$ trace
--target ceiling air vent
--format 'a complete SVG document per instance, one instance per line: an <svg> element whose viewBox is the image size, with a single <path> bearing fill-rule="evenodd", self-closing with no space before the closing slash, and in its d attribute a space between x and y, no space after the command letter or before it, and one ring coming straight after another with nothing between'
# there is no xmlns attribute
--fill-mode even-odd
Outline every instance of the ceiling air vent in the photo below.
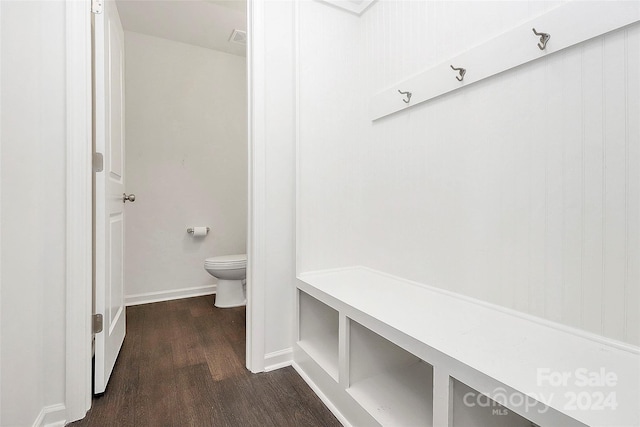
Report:
<svg viewBox="0 0 640 427"><path fill-rule="evenodd" d="M234 29L230 37L229 41L235 43L243 45L246 45L247 41L247 36L246 31L245 31Z"/></svg>
<svg viewBox="0 0 640 427"><path fill-rule="evenodd" d="M332 5L343 9L356 14L357 15L361 15L370 5L377 0L319 0Z"/></svg>

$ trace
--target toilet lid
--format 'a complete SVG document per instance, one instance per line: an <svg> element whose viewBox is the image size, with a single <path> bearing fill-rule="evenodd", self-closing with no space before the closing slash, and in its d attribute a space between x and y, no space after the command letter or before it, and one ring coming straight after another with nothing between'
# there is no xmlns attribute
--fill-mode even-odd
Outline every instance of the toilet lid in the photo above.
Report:
<svg viewBox="0 0 640 427"><path fill-rule="evenodd" d="M236 254L234 255L228 255L213 257L205 259L205 266L214 266L237 267L245 267L246 265L247 258L246 254Z"/></svg>

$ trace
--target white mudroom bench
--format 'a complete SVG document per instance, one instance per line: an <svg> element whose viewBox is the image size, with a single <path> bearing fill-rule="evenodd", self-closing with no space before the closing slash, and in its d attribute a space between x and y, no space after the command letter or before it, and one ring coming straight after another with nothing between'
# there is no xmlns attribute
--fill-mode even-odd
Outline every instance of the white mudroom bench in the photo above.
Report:
<svg viewBox="0 0 640 427"><path fill-rule="evenodd" d="M294 349L294 366L344 425L427 426L445 427L616 426L640 426L640 356L638 348L565 326L459 295L406 280L364 267L356 267L301 273L297 281L297 342Z"/></svg>

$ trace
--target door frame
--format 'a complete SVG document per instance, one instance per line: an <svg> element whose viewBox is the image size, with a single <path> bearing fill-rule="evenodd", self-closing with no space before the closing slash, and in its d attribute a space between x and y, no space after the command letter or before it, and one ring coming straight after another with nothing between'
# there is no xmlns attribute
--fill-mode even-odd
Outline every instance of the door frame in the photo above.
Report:
<svg viewBox="0 0 640 427"><path fill-rule="evenodd" d="M266 184L263 178L266 172L265 83L265 69L264 64L265 52L264 37L256 36L264 34L264 5L262 0L247 0L247 45L246 49L247 69L247 110L248 144L247 254L247 289L246 334L246 368L254 373L265 371L265 307L266 269Z"/></svg>
<svg viewBox="0 0 640 427"><path fill-rule="evenodd" d="M91 406L92 395L91 348L92 283L93 277L92 255L93 251L92 230L92 113L91 0L65 0L66 12L66 93L67 99L66 208L66 262L67 282L66 286L65 395L66 421L71 422L83 418ZM247 304L246 345L246 366L252 372L264 371L264 297L266 270L265 235L266 186L262 179L266 160L264 129L264 56L265 50L263 38L252 36L264 32L264 10L261 1L247 0L247 30L248 36L247 55L248 105L248 165Z"/></svg>
<svg viewBox="0 0 640 427"><path fill-rule="evenodd" d="M66 329L65 352L66 357L65 392L66 420L71 421L83 418L91 405L91 341L92 283L93 274L92 259L93 244L92 239L92 129L91 52L91 0L78 1L68 0L66 4L66 89L67 102L66 113L67 123L66 208Z"/></svg>

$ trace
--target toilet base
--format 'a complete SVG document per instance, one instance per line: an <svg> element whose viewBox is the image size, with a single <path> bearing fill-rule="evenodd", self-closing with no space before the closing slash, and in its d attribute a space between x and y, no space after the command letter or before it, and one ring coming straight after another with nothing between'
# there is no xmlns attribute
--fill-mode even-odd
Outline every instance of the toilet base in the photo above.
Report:
<svg viewBox="0 0 640 427"><path fill-rule="evenodd" d="M218 281L214 306L220 308L228 308L246 306L246 299L244 287L241 280L232 280L218 279Z"/></svg>

